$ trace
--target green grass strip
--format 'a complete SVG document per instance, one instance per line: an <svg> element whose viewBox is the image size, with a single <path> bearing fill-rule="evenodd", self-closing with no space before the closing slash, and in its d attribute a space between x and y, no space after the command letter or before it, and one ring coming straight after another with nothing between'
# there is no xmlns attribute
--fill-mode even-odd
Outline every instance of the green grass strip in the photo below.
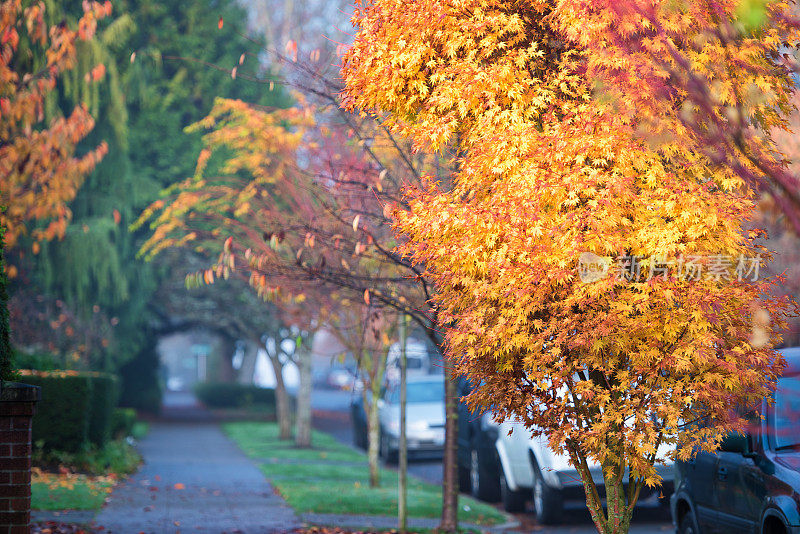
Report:
<svg viewBox="0 0 800 534"><path fill-rule="evenodd" d="M368 467L366 455L338 442L332 436L316 431L312 434L313 449L298 449L290 442L278 440L278 426L274 423L248 422L234 422L223 425L223 429L240 447L245 453L259 462L261 470L297 513L313 513L397 516L397 472L381 468L381 483L379 488L370 488L368 482ZM441 516L441 486L424 482L414 477L409 477L408 505L409 517L436 518ZM506 522L506 517L492 506L461 495L459 499L459 520L480 525L491 525ZM350 462L346 466L336 462Z"/></svg>
<svg viewBox="0 0 800 534"><path fill-rule="evenodd" d="M107 495L106 488L110 488L114 484L110 482L88 482L84 480L78 480L63 486L41 482L34 482L31 486L31 510L97 510L102 506Z"/></svg>

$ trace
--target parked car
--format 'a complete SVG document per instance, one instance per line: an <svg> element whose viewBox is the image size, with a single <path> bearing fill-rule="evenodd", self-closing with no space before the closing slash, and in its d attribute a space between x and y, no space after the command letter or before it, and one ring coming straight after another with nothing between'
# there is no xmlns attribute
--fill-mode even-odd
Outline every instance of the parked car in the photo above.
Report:
<svg viewBox="0 0 800 534"><path fill-rule="evenodd" d="M498 438L498 426L491 421L491 412L474 413L469 410L465 403L461 402L459 406L458 429L458 465L459 487L462 492L469 493L476 498L488 502L496 502L500 500L500 466L495 444ZM461 378L458 383L458 393L460 397L468 395L472 388L472 384L467 379Z"/></svg>
<svg viewBox="0 0 800 534"><path fill-rule="evenodd" d="M458 458L459 485L461 490L487 502L501 501L508 512L522 512L528 499L533 501L534 509L540 523L547 524L558 522L565 500L586 501L580 477L564 455L556 454L551 450L545 438L534 438L522 424L511 421L505 421L498 425L490 412L476 414L469 411L464 402L459 405ZM658 466L658 471L663 479L663 496L672 493L673 463ZM604 492L602 475L598 465L590 463L593 477L600 493ZM466 379L459 382L459 396L468 395L473 385ZM643 489L640 500L648 497L653 490ZM662 456L669 452L665 446L659 451Z"/></svg>
<svg viewBox="0 0 800 534"><path fill-rule="evenodd" d="M356 378L355 365L347 365L339 362L335 362L328 368L324 383L329 387L335 389L349 389L353 388Z"/></svg>
<svg viewBox="0 0 800 534"><path fill-rule="evenodd" d="M538 521L543 524L558 523L566 500L585 502L585 495L581 479L574 467L570 465L567 456L555 452L550 448L546 436L534 437L521 423L507 420L498 425L496 447L499 461L500 497L506 511L513 512L523 511L527 500L531 499ZM673 487L673 462L657 465L657 471L662 478L662 489L643 488L639 496L640 501L646 499L655 491L669 496ZM595 462L589 461L589 468L600 495L604 495L604 482L600 466ZM664 457L670 450L663 444L658 450L658 455ZM487 424L491 424L491 419L487 418Z"/></svg>
<svg viewBox="0 0 800 534"><path fill-rule="evenodd" d="M704 534L741 532L771 534L795 534L800 532L800 347L781 350L787 362L783 375L778 381L772 407L766 399L756 412L751 414L754 424L745 435L734 433L726 437L717 453L698 452L694 459L684 462L676 462L675 491L671 498L672 519L678 533ZM764 414L763 420L756 416Z"/></svg>
<svg viewBox="0 0 800 534"><path fill-rule="evenodd" d="M408 377L419 376L427 376L432 372L431 359L426 346L423 342L413 338L409 338L406 344L406 371ZM400 373L400 356L401 352L399 343L394 343L390 348L387 355L386 374L387 381L390 383L395 383L399 381Z"/></svg>
<svg viewBox="0 0 800 534"><path fill-rule="evenodd" d="M407 377L406 433L408 450L410 454L440 453L443 448L445 419L444 408L444 384L442 375ZM396 462L399 446L400 414L400 395L399 386L395 384L383 389L381 396L378 400L380 443L380 456L389 463ZM366 416L361 395L355 395L351 404L351 415L353 422L354 440L357 446L367 448L367 431Z"/></svg>
<svg viewBox="0 0 800 534"><path fill-rule="evenodd" d="M366 450L368 446L368 433L366 415L364 407L363 396L359 393L354 393L352 397L350 409L352 426L353 431L354 445ZM365 393L369 396L370 392Z"/></svg>

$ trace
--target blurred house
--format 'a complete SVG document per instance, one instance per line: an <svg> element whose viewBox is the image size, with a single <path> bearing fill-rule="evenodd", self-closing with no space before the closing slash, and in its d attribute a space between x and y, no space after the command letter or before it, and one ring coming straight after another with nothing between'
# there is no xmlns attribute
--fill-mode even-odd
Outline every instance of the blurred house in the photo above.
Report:
<svg viewBox="0 0 800 534"><path fill-rule="evenodd" d="M162 378L168 390L177 391L191 391L197 382L221 380L223 366L221 352L225 350L222 341L218 336L202 330L190 330L185 332L170 334L159 339L157 347L161 363Z"/></svg>

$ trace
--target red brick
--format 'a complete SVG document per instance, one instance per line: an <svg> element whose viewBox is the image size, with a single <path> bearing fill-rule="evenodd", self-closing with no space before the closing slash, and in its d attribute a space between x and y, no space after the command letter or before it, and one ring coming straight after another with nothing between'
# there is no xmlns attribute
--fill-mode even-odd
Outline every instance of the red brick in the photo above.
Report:
<svg viewBox="0 0 800 534"><path fill-rule="evenodd" d="M19 498L6 498L0 499L0 512L4 512L8 511L15 512L28 512L31 503L29 497L21 497Z"/></svg>
<svg viewBox="0 0 800 534"><path fill-rule="evenodd" d="M30 518L30 512L5 511L0 513L0 525L6 525L13 526L20 525L25 526L29 524Z"/></svg>
<svg viewBox="0 0 800 534"><path fill-rule="evenodd" d="M4 444L0 443L0 457L7 457L12 455L12 446L9 444Z"/></svg>
<svg viewBox="0 0 800 534"><path fill-rule="evenodd" d="M28 443L30 440L30 432L22 430L13 430L11 431L0 431L0 443Z"/></svg>
<svg viewBox="0 0 800 534"><path fill-rule="evenodd" d="M28 526L11 526L13 527L9 527L8 534L30 534L30 527Z"/></svg>
<svg viewBox="0 0 800 534"><path fill-rule="evenodd" d="M28 402L2 402L0 405L0 417L7 416L34 416L34 403Z"/></svg>
<svg viewBox="0 0 800 534"><path fill-rule="evenodd" d="M31 500L28 496L27 498L15 498L9 500L9 509L12 511L20 511L25 512L29 511L31 504Z"/></svg>
<svg viewBox="0 0 800 534"><path fill-rule="evenodd" d="M4 430L8 430L12 429L12 421L17 418L5 417L0 416L0 431Z"/></svg>
<svg viewBox="0 0 800 534"><path fill-rule="evenodd" d="M11 472L3 471L5 472L0 472L0 485L11 484L12 482L12 477Z"/></svg>
<svg viewBox="0 0 800 534"><path fill-rule="evenodd" d="M8 485L0 487L0 491L2 491L2 497L30 497L31 493L30 485L20 484L18 485Z"/></svg>
<svg viewBox="0 0 800 534"><path fill-rule="evenodd" d="M17 457L8 457L6 458L0 458L0 471L23 471L31 469L31 461L30 457L21 458Z"/></svg>
<svg viewBox="0 0 800 534"><path fill-rule="evenodd" d="M32 419L29 417L15 417L11 419L13 429L18 430L31 430Z"/></svg>
<svg viewBox="0 0 800 534"><path fill-rule="evenodd" d="M29 484L31 479L31 475L29 470L23 470L21 471L13 471L9 472L10 478L9 484Z"/></svg>
<svg viewBox="0 0 800 534"><path fill-rule="evenodd" d="M11 446L12 450L11 456L19 457L24 456L31 456L31 446L30 442L22 444L15 444Z"/></svg>

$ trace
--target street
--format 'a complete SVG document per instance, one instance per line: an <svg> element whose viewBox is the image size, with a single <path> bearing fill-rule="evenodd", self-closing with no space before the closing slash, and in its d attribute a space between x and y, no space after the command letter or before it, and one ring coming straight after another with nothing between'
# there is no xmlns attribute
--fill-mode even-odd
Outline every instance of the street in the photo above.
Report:
<svg viewBox="0 0 800 534"><path fill-rule="evenodd" d="M353 445L353 436L349 410L353 392L321 388L313 390L312 403L314 414L313 425L317 429L332 435L342 442ZM576 501L565 503L562 526L544 526L537 524L529 505L527 512L523 514L514 514L515 519L519 522L519 526L509 529L508 532L536 532L559 534L590 534L596 532L584 503ZM674 531L668 509L659 506L652 498L649 502L641 502L635 513L630 531L631 534L658 534ZM412 458L409 462L409 473L431 483L442 484L442 467L441 458Z"/></svg>

